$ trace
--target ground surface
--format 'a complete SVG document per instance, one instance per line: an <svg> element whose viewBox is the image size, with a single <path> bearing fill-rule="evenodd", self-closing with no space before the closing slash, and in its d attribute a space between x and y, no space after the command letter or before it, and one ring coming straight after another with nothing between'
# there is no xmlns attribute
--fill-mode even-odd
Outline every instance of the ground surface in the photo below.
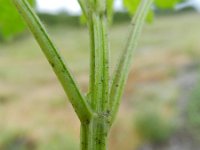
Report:
<svg viewBox="0 0 200 150"><path fill-rule="evenodd" d="M188 146L195 141L190 133L183 132L185 127L179 124L187 124L184 118L184 113L187 106L189 92L197 82L198 78L198 70L200 54L200 22L198 14L190 13L187 14L159 17L151 24L146 25L140 41L139 46L135 54L132 68L126 88L120 112L111 134L110 141L110 149L117 150L136 150L138 146L144 143L148 143L138 130L136 125L137 119L141 112L147 109L153 110L164 120L175 123L178 127L163 144L145 144L145 146L140 146L142 150L149 150L153 149L166 150L183 150L181 146L188 141ZM4 44L0 43L0 134L0 149L11 150L12 144L15 146L27 145L28 149L51 150L65 149L76 150L78 146L79 136L79 122L61 87L39 48L31 35L27 35L12 43ZM57 26L55 27L48 27L49 31L61 52L64 56L68 65L75 76L83 91L87 91L88 81L89 59L88 41L87 30L83 28ZM112 61L111 66L115 65L119 54L125 45L124 41L127 37L128 29L128 23L114 25L111 31L111 53ZM186 149L197 150L191 147ZM177 145L178 143L179 147L171 148Z"/></svg>

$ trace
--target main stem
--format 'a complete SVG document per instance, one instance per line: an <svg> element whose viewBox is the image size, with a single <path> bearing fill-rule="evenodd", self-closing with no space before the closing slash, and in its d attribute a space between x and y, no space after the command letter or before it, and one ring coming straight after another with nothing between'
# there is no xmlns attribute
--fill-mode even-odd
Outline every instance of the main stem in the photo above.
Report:
<svg viewBox="0 0 200 150"><path fill-rule="evenodd" d="M107 145L109 130L108 122L107 119L102 116L101 116L93 118L93 119L86 123L82 123L81 126L81 150L107 150Z"/></svg>
<svg viewBox="0 0 200 150"><path fill-rule="evenodd" d="M102 1L99 1L95 8L93 8L87 16L90 35L91 53L90 58L90 70L91 68L90 77L90 82L89 93L87 97L90 104L92 108L96 115L95 115L87 122L82 122L81 127L81 150L107 150L107 145L108 137L110 126L110 119L109 96L109 63L108 59L109 59L108 33L107 29L108 27L107 22L106 10L104 6L99 4L101 3L106 4Z"/></svg>

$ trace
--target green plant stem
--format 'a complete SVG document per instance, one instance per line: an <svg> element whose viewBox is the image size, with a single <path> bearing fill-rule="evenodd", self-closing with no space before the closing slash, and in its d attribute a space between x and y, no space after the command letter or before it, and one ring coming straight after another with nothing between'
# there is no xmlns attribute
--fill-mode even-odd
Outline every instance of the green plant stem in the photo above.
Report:
<svg viewBox="0 0 200 150"><path fill-rule="evenodd" d="M91 60L90 87L90 99L93 110L97 112L97 113L104 112L108 109L109 98L108 94L109 90L109 60L108 62L109 55L107 25L107 21L106 16L96 13L92 13L90 17L89 25L90 33L91 53Z"/></svg>
<svg viewBox="0 0 200 150"><path fill-rule="evenodd" d="M110 105L112 108L112 112L111 110L112 115L112 119L111 117L112 122L113 122L115 118L119 108L119 106L123 91L124 91L124 87L127 80L128 75L130 68L133 55L133 52L136 48L141 31L147 15L149 11L151 5L153 1L154 0L142 0L138 9L135 16L134 17L131 24L131 30L127 45L120 58L120 60L115 72L111 88L110 93Z"/></svg>
<svg viewBox="0 0 200 150"><path fill-rule="evenodd" d="M87 102L80 91L71 74L69 70L64 63L63 60L52 42L36 14L34 12L31 7L26 0L13 0L13 2L21 15L25 21L28 25L35 38L40 46L53 69L61 83L65 91L69 98L69 99L73 106L81 122L86 122L91 118L93 114L91 109Z"/></svg>
<svg viewBox="0 0 200 150"><path fill-rule="evenodd" d="M90 66L91 70L90 75L90 82L89 95L88 97L90 101L91 106L94 112L96 112L96 116L90 120L87 124L82 122L81 127L81 150L107 150L107 142L109 131L110 123L109 119L110 113L108 105L109 103L109 60L108 62L109 56L109 52L108 33L107 29L108 27L107 22L107 18L106 13L103 12L107 9L101 4L106 2L103 1L98 1L98 4L89 14L88 23L90 34L91 53L90 58L91 56ZM95 4L91 2L91 5ZM97 8L98 5L100 8Z"/></svg>
<svg viewBox="0 0 200 150"><path fill-rule="evenodd" d="M89 122L81 125L81 150L107 150L107 145L109 130L109 126L107 121L107 117L102 115L99 115L94 118Z"/></svg>

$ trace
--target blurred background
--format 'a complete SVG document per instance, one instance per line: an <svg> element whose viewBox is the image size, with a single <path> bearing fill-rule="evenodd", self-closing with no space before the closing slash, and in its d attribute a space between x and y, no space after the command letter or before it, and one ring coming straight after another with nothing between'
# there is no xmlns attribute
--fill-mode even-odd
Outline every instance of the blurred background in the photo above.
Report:
<svg viewBox="0 0 200 150"><path fill-rule="evenodd" d="M123 97L123 99L119 114L110 135L109 146L110 150L199 150L200 144L200 82L199 78L200 52L200 0L190 0L177 5L174 10L161 10L154 8L155 12L154 20L145 25L134 59L132 67ZM4 22L0 22L0 150L78 150L79 146L79 122L65 94L55 76L50 66L29 31L19 32L13 36L6 36L2 30L1 26ZM36 10L66 61L75 76L83 91L87 91L88 84L89 62L89 42L88 31L85 25L81 25L79 17L80 13L80 9L76 1L62 0L53 1L43 0L37 0L36 5ZM123 49L129 32L129 28L130 17L123 8L121 1L116 1L115 6L116 11L113 24L110 29L111 51L111 64L113 68L117 61L119 54ZM15 14L8 14L11 16Z"/></svg>

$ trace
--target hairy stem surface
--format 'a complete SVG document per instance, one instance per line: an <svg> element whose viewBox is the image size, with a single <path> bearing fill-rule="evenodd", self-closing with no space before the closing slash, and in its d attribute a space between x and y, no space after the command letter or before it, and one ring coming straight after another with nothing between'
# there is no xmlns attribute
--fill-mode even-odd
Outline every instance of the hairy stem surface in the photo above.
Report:
<svg viewBox="0 0 200 150"><path fill-rule="evenodd" d="M87 123L89 124L81 124L81 150L107 150L107 145L110 123L109 119L110 115L109 100L109 51L108 34L107 27L108 29L108 24L106 12L106 2L101 0L97 0L99 1L89 3L95 6L91 11L88 16L88 23L90 35L91 52L90 53L90 81L89 94L88 98L90 103L93 110L97 115ZM91 8L92 6L88 7Z"/></svg>
<svg viewBox="0 0 200 150"><path fill-rule="evenodd" d="M107 150L107 146L109 130L109 127L106 121L106 119L101 116L98 117L93 119L89 122L81 125L81 150Z"/></svg>

